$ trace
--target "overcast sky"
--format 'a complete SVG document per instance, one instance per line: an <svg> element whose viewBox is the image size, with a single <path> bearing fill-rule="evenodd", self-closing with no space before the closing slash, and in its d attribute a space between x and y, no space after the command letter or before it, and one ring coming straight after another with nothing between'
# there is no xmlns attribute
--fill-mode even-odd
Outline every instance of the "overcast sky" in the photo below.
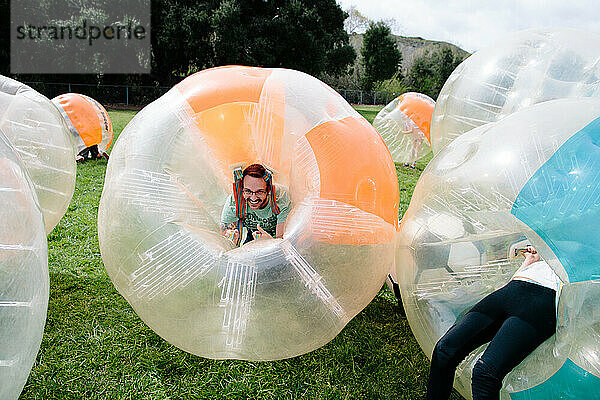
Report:
<svg viewBox="0 0 600 400"><path fill-rule="evenodd" d="M425 39L445 41L455 44L468 51L472 52L487 46L506 35L520 30L538 27L567 27L580 29L600 34L600 1L596 0L503 0L497 1L483 0L337 0L343 9L347 10L354 5L359 12L370 19L376 21L393 17L397 23L393 33L405 36L418 36Z"/></svg>

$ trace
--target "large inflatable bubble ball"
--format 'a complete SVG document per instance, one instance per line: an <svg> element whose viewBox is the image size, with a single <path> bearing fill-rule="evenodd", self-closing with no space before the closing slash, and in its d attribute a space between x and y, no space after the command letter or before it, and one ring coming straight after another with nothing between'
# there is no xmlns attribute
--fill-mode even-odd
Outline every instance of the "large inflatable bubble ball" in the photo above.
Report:
<svg viewBox="0 0 600 400"><path fill-rule="evenodd" d="M15 148L34 185L44 218L47 233L51 232L65 213L70 203L75 188L76 172L75 156L69 131L59 112L49 99L29 87L14 80L0 75L0 128Z"/></svg>
<svg viewBox="0 0 600 400"><path fill-rule="evenodd" d="M88 96L75 93L66 93L52 99L52 102L57 106L65 120L73 136L76 152L78 153L86 148L96 145L101 153L105 153L109 149L113 139L113 130L110 118L106 110L100 103Z"/></svg>
<svg viewBox="0 0 600 400"><path fill-rule="evenodd" d="M185 351L208 358L262 360L282 359L309 352L329 342L377 294L394 262L399 192L395 168L387 148L375 129L333 90L310 75L291 70L232 66L209 69L190 76L138 113L122 132L111 154L99 209L99 242L104 264L115 286L140 316L160 336ZM273 172L274 183L288 191L292 207L285 223L283 239L260 239L238 247L220 234L220 215L234 183L232 167L260 162Z"/></svg>
<svg viewBox="0 0 600 400"><path fill-rule="evenodd" d="M572 97L600 97L600 35L582 31L556 28L557 29L536 29L524 31L509 36L486 48L477 51L458 66L445 83L438 97L432 121L431 132L432 149L435 155L447 144L463 133L489 122L497 121L525 107L552 99Z"/></svg>
<svg viewBox="0 0 600 400"><path fill-rule="evenodd" d="M421 175L408 210L403 218L400 231L397 269L406 313L415 336L426 354L431 356L435 343L461 316L486 295L506 284L524 259L514 256L514 249L522 243L531 243L558 275L564 284L559 296L556 334L541 345L505 378L501 395L502 399L597 399L600 387L600 239L597 230L600 220L600 99L563 99L546 102L521 110L500 121L476 128L456 139L433 158ZM457 368L455 386L465 397L471 398L471 368L486 347L482 345Z"/></svg>
<svg viewBox="0 0 600 400"><path fill-rule="evenodd" d="M391 102L378 113L373 122L374 127L381 135L392 155L394 161L400 163L409 163L420 159L431 151L430 140L430 127L435 101L428 96L420 93L408 92L399 96Z"/></svg>
<svg viewBox="0 0 600 400"><path fill-rule="evenodd" d="M0 301L0 399L17 399L25 384L39 349L45 324L49 290L46 232L43 218L33 185L15 151L4 134L0 130L0 222Z"/></svg>

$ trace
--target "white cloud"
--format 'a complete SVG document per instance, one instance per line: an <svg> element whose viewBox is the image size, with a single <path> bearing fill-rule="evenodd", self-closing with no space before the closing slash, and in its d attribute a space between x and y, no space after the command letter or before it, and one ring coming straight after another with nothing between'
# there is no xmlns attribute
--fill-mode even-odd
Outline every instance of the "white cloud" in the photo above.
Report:
<svg viewBox="0 0 600 400"><path fill-rule="evenodd" d="M502 37L523 29L546 27L568 27L592 32L600 34L600 22L597 0L507 0L500 2L494 2L487 0L449 0L445 2L436 0L337 0L344 10L353 5L364 15L375 21L393 17L398 22L398 27L394 33L406 36L419 36L426 39L446 41L458 45L468 51L475 51L480 48L488 46Z"/></svg>

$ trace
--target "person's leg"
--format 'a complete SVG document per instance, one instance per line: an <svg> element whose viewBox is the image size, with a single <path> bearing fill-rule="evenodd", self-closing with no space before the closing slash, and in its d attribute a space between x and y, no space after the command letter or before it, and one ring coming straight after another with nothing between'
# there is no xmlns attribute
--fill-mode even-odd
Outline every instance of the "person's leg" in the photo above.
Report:
<svg viewBox="0 0 600 400"><path fill-rule="evenodd" d="M99 154L98 146L96 145L94 145L89 148L90 149L91 157L94 161L95 160L102 157Z"/></svg>
<svg viewBox="0 0 600 400"><path fill-rule="evenodd" d="M541 344L555 333L556 320L554 300L556 294L553 290L529 283L518 282L512 285L516 287L515 297L521 300L518 305L513 306L516 315L507 318L498 331L483 354L473 368L472 389L474 400L489 399L498 399L503 378Z"/></svg>
<svg viewBox="0 0 600 400"><path fill-rule="evenodd" d="M82 150L77 154L80 156L85 160L88 158L89 150L90 149L86 147L86 148Z"/></svg>
<svg viewBox="0 0 600 400"><path fill-rule="evenodd" d="M471 310L440 339L436 345L433 352L429 377L427 387L427 399L431 400L436 399L448 399L452 389L456 367L469 353L484 343L490 341L501 325L503 321L498 321L491 317L481 312Z"/></svg>

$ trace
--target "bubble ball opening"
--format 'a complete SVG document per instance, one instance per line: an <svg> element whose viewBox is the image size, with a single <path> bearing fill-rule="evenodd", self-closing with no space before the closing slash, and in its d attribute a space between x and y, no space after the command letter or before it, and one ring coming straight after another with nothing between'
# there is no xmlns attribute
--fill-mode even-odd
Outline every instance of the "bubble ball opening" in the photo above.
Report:
<svg viewBox="0 0 600 400"><path fill-rule="evenodd" d="M0 399L17 399L23 389L35 360L40 346L46 318L49 290L46 232L43 218L33 185L16 151L0 129L0 219L2 223L0 231Z"/></svg>
<svg viewBox="0 0 600 400"><path fill-rule="evenodd" d="M313 350L329 342L377 294L393 264L398 210L398 187L394 164L380 136L339 94L315 78L293 70L233 66L210 69L191 75L136 115L121 134L111 154L98 215L100 247L105 266L115 286L150 328L173 345L198 356L219 359L273 360L296 356ZM274 172L274 182L288 191L293 206L286 221L283 239L256 240L238 248L219 233L220 213L232 189L232 165L261 163Z"/></svg>
<svg viewBox="0 0 600 400"><path fill-rule="evenodd" d="M22 161L34 185L44 218L47 234L53 230L67 210L74 192L76 176L75 156L69 131L59 112L49 99L26 85L9 78L0 75L0 128L14 147Z"/></svg>
<svg viewBox="0 0 600 400"><path fill-rule="evenodd" d="M401 225L397 258L397 269L404 305L411 328L423 350L430 358L435 343L463 314L486 295L506 284L522 261L510 256L509 249L516 243L526 239L534 246L563 282L557 309L557 333L531 354L505 378L501 395L502 399L596 398L600 377L600 272L600 248L595 230L600 220L600 204L597 199L600 192L600 99L562 99L541 103L514 113L499 121L478 127L455 139L433 158L422 174ZM468 356L457 368L455 386L465 398L471 398L471 372L474 364L486 347L482 346Z"/></svg>

